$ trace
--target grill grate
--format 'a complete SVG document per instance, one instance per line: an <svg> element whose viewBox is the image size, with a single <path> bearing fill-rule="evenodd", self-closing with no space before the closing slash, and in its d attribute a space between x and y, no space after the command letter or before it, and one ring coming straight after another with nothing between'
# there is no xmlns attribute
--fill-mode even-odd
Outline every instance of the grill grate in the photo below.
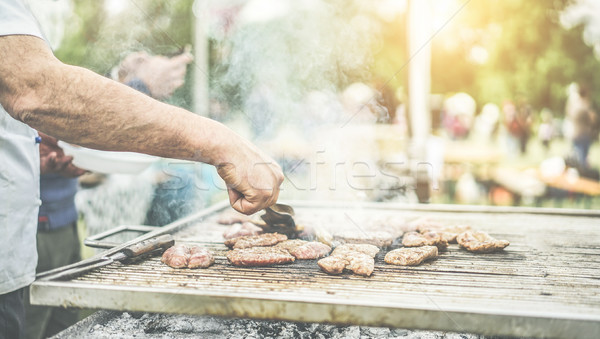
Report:
<svg viewBox="0 0 600 339"><path fill-rule="evenodd" d="M498 238L510 240L511 244L504 252L475 255L452 245L435 260L416 267L400 267L384 264L384 253L377 254L374 275L368 278L352 275L330 276L320 271L315 261L297 261L293 264L259 268L234 267L227 262L220 234L226 227L216 224L216 213L202 221L196 220L173 232L175 239L212 248L216 253L216 264L205 270L173 269L163 264L156 257L134 264L127 265L116 263L94 270L69 282L37 281L32 288L32 299L40 304L65 305L160 312L206 314L304 321L320 321L350 324L420 328L520 336L564 336L600 334L600 254L598 217L589 216L480 212L455 213L431 211L427 212L373 207L358 210L323 206L295 206L299 218L306 223L324 222L351 229L354 223L347 222L348 217L360 225L393 218L407 220L424 215L448 223L467 223Z"/></svg>

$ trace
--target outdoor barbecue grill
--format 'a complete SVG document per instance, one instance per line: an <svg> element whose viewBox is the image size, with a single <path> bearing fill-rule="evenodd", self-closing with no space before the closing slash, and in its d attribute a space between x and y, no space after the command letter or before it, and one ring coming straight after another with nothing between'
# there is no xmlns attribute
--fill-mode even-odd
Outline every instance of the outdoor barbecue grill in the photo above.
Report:
<svg viewBox="0 0 600 339"><path fill-rule="evenodd" d="M176 240L206 246L216 252L216 264L207 269L173 269L161 263L159 257L151 257L135 263L114 263L66 281L39 279L31 285L31 300L33 304L132 311L208 315L293 321L437 330L498 335L538 337L600 337L600 212L592 211L528 208L438 205L404 205L381 203L350 204L346 203L291 201L297 216L320 222L331 222L355 232L363 220L386 217L397 217L407 221L423 216L449 223L464 223L511 243L503 252L488 254L472 254L453 245L435 260L413 267L391 266L383 262L384 250L377 256L375 270L371 278L348 274L332 276L320 271L315 261L297 261L289 265L254 268L233 266L227 262L222 234L227 227L216 223L217 216L229 208L226 201L99 254L103 256L112 254L129 244L161 234L171 233Z"/></svg>

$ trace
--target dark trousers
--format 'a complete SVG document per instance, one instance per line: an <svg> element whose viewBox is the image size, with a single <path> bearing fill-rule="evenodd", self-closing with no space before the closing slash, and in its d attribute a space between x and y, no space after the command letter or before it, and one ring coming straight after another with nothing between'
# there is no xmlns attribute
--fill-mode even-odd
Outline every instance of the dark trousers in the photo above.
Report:
<svg viewBox="0 0 600 339"><path fill-rule="evenodd" d="M25 288L22 288L15 291L0 295L0 339L16 339L24 337L24 332L25 312L23 300Z"/></svg>
<svg viewBox="0 0 600 339"><path fill-rule="evenodd" d="M58 229L47 231L38 231L37 238L38 264L36 270L38 273L76 262L80 260L80 244L78 236L76 223ZM71 308L39 306L29 304L29 292L27 288L25 298L26 320L26 328L25 339L36 339L49 337L65 329L78 321L78 310Z"/></svg>

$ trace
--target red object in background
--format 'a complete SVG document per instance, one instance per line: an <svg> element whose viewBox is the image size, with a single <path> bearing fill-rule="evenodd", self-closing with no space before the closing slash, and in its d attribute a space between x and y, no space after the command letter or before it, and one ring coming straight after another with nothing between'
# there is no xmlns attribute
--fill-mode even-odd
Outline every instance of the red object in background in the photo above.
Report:
<svg viewBox="0 0 600 339"><path fill-rule="evenodd" d="M493 205L506 206L510 206L514 204L514 195L510 192L502 187L497 186L497 187L492 188L490 192L490 197Z"/></svg>

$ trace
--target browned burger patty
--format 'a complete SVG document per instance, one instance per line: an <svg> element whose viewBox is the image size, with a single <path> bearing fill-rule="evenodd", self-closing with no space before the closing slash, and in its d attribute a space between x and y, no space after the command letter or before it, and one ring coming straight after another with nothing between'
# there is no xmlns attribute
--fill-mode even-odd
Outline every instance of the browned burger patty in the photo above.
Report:
<svg viewBox="0 0 600 339"><path fill-rule="evenodd" d="M404 266L411 265L418 265L424 261L430 259L435 258L438 254L438 248L435 246L424 246L422 247L401 248L399 249L393 250L387 253L384 259L386 263L391 264Z"/></svg>
<svg viewBox="0 0 600 339"><path fill-rule="evenodd" d="M281 248L286 250L297 259L304 260L313 259L317 259L325 256L331 252L331 247L322 243L318 242L310 242L302 240L295 239L293 240L286 240L275 245L276 247Z"/></svg>
<svg viewBox="0 0 600 339"><path fill-rule="evenodd" d="M442 223L435 221L424 219L426 220L421 220L416 222L416 231L420 233L424 233L430 231L438 231L445 227Z"/></svg>
<svg viewBox="0 0 600 339"><path fill-rule="evenodd" d="M190 255L188 246L184 244L178 244L169 248L164 252L162 256L161 261L171 267L176 268L186 268L189 260L189 255Z"/></svg>
<svg viewBox="0 0 600 339"><path fill-rule="evenodd" d="M396 237L389 232L383 231L367 231L363 232L345 232L337 233L333 235L334 240L337 240L345 244L370 244L379 247L387 247L391 246Z"/></svg>
<svg viewBox="0 0 600 339"><path fill-rule="evenodd" d="M510 244L507 240L498 240L492 237L488 234L484 232L474 231L467 231L462 233L457 236L457 241L460 246L466 249L471 252L480 253L489 253L502 250Z"/></svg>
<svg viewBox="0 0 600 339"><path fill-rule="evenodd" d="M259 235L259 234L263 233L263 229L249 222L245 222L241 223L236 223L229 227L223 234L224 239L230 239L245 236Z"/></svg>
<svg viewBox="0 0 600 339"><path fill-rule="evenodd" d="M304 240L298 239L289 239L284 241L283 241L276 244L275 247L289 251L290 249L298 247L307 243L309 242Z"/></svg>
<svg viewBox="0 0 600 339"><path fill-rule="evenodd" d="M176 268L206 268L214 263L214 257L211 251L202 247L184 244L176 244L165 251L162 256L161 261L171 267Z"/></svg>
<svg viewBox="0 0 600 339"><path fill-rule="evenodd" d="M436 246L440 248L445 248L448 246L448 242L446 240L442 239L441 235L433 231L429 231L422 234L417 232L409 232L404 234L402 241L403 246L408 247L432 246Z"/></svg>
<svg viewBox="0 0 600 339"><path fill-rule="evenodd" d="M343 256L329 256L318 261L318 266L325 272L329 274L336 275L341 274L349 263Z"/></svg>
<svg viewBox="0 0 600 339"><path fill-rule="evenodd" d="M333 255L319 260L318 263L319 267L326 273L335 275L340 274L345 270L343 269L349 270L356 274L366 276L370 276L374 269L374 259L369 255L359 252L354 251L350 252L346 252L345 255Z"/></svg>
<svg viewBox="0 0 600 339"><path fill-rule="evenodd" d="M353 273L364 276L370 276L374 269L374 261L373 257L363 253L357 252L352 253L348 253L346 257L348 261L348 266L347 264L346 269L351 270Z"/></svg>
<svg viewBox="0 0 600 339"><path fill-rule="evenodd" d="M325 272L329 274L341 274L344 269L349 270L356 274L366 276L370 276L374 269L374 258L379 251L379 248L373 245L367 244L346 244L336 247L336 248L329 257L324 258L318 261L319 267Z"/></svg>
<svg viewBox="0 0 600 339"><path fill-rule="evenodd" d="M442 223L436 220L433 220L427 217L421 217L417 219L409 222L404 233L414 231L420 232L423 230L428 231L433 230L437 230L445 226Z"/></svg>
<svg viewBox="0 0 600 339"><path fill-rule="evenodd" d="M188 264L188 268L206 268L212 265L215 261L212 252L207 249L196 246L192 246L190 250L190 255Z"/></svg>
<svg viewBox="0 0 600 339"><path fill-rule="evenodd" d="M370 244L345 244L336 247L332 254L333 255L344 255L349 252L357 252L361 253L366 254L372 258L374 258L380 250L378 247Z"/></svg>
<svg viewBox="0 0 600 339"><path fill-rule="evenodd" d="M295 259L289 252L284 249L272 246L270 247L258 247L238 249L231 250L227 252L227 258L233 265L240 266L267 266L279 264L284 264L293 262Z"/></svg>
<svg viewBox="0 0 600 339"><path fill-rule="evenodd" d="M280 242L287 240L287 236L282 234L274 233L267 233L258 235L250 236L243 236L225 240L225 245L231 248L238 249L256 247L272 246Z"/></svg>
<svg viewBox="0 0 600 339"><path fill-rule="evenodd" d="M418 227L417 230L423 234L432 231L434 231L440 234L443 240L445 240L449 243L457 243L456 238L460 233L471 230L471 227L468 225L459 225L445 226L437 225L433 226L432 224L426 224Z"/></svg>

